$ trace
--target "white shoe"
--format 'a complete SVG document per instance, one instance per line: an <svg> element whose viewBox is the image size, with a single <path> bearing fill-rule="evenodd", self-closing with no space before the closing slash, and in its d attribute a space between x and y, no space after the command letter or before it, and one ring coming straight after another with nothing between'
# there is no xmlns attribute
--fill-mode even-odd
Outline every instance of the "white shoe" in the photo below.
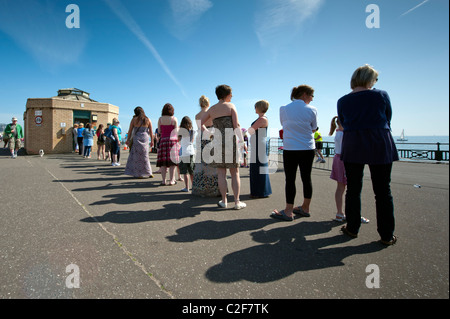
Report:
<svg viewBox="0 0 450 319"><path fill-rule="evenodd" d="M237 210L238 210L242 209L246 207L246 204L242 202L240 202L236 204L235 205L234 209Z"/></svg>
<svg viewBox="0 0 450 319"><path fill-rule="evenodd" d="M190 189L184 188L180 190L183 192L189 192L189 190Z"/></svg>
<svg viewBox="0 0 450 319"><path fill-rule="evenodd" d="M217 205L221 208L227 208L227 203L224 203L222 200L218 202Z"/></svg>
<svg viewBox="0 0 450 319"><path fill-rule="evenodd" d="M118 163L114 162L110 165L115 166L117 166L117 164Z"/></svg>

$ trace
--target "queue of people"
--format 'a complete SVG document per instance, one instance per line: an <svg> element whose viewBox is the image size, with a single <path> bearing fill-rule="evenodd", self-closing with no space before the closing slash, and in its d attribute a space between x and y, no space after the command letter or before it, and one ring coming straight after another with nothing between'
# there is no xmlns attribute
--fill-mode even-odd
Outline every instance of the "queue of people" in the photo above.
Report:
<svg viewBox="0 0 450 319"><path fill-rule="evenodd" d="M198 135L195 149L193 123L189 117L184 116L179 126L174 107L169 103L164 105L157 126L157 134L153 134L152 123L141 107L135 107L125 143L131 148L124 174L139 178L153 178L148 152L156 147L157 151L156 165L161 173L161 186L172 186L176 184L176 172L184 177L185 187L181 190L188 193L191 189L193 196L220 197L217 206L224 209L229 208L228 195L227 171L231 176L231 188L234 199L234 210L246 209L246 204L240 200L241 188L239 169L241 149L246 149L243 131L240 125L236 106L232 103L232 88L226 85L219 85L216 89L217 103L210 107L209 99L203 95L199 100L200 111L195 117ZM391 132L392 109L388 92L372 88L378 80L378 72L371 66L365 65L355 70L351 78L351 92L337 101L337 116L332 118L329 136L335 134L335 152L330 178L336 182L335 202L337 211L334 220L347 223L341 229L342 233L351 238L357 238L362 223L369 223L367 219L361 216L361 196L364 166L369 165L376 206L377 230L381 238L380 242L386 245L396 244L393 196L390 187L392 163L399 160L397 151ZM285 206L283 210L274 209L270 215L274 219L291 222L295 220L295 216L310 217L312 213L310 209L313 196L313 185L311 175L314 159L317 153L318 160L323 161L323 157L317 144L321 139L317 123L318 109L310 104L314 98L314 89L306 84L292 88L289 104L280 107L280 119L283 135L283 162L285 178ZM269 118L265 115L269 108L269 102L262 100L255 104L256 119L247 131L251 138L250 183L250 198L265 198L273 194L269 176L266 142ZM74 127L74 138L73 151L89 159L95 133L99 149L96 157L104 159L110 151L112 166L119 166L121 139L121 130L118 119L114 119L112 125L100 126L97 132L81 123ZM7 131L11 152L14 157L17 140L24 136L14 119ZM295 200L297 195L296 178L299 169L302 183L303 201L296 207Z"/></svg>
<svg viewBox="0 0 450 319"><path fill-rule="evenodd" d="M398 240L394 234L395 224L393 199L390 187L392 163L399 160L398 153L391 132L392 109L388 92L372 88L378 80L378 72L367 64L355 70L350 81L352 92L342 97L337 104L337 116L332 119L330 135L338 128L335 140L337 147L330 178L337 182L335 197L337 211L335 220L348 222L340 230L352 239L357 237L362 223L369 223L367 219L361 216L361 194L363 182L363 173L365 165L369 166L376 204L377 230L381 238L380 242L385 245L394 245ZM283 155L286 180L286 205L284 210L272 212L271 217L286 221L293 221L295 214L308 217L311 213L309 209L312 196L311 169L316 149L314 139L318 137L317 130L317 109L310 105L314 97L314 91L311 87L304 85L293 89L291 97L292 103L280 108L280 118L283 129L283 138L284 146ZM299 168L303 186L303 204L294 208L294 199L296 194L295 181L297 167ZM345 197L345 210L342 209L344 188L348 187ZM317 157L322 161L320 152Z"/></svg>
<svg viewBox="0 0 450 319"><path fill-rule="evenodd" d="M120 166L119 160L120 156L121 135L122 131L117 118L114 118L112 122L114 124L108 123L105 129L102 123L96 130L91 123L75 123L72 130L73 138L73 152L83 156L83 158L92 158L92 147L94 144L94 135L97 139L96 143L97 145L97 160L106 160L111 159L111 166Z"/></svg>

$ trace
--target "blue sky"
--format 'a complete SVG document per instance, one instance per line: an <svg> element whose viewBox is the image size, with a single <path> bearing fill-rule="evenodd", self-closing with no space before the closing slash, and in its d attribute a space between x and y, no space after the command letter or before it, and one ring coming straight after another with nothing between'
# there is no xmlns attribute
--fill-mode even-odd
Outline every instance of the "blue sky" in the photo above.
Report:
<svg viewBox="0 0 450 319"><path fill-rule="evenodd" d="M155 126L165 103L171 103L180 122L183 116L194 117L199 110L198 100L201 95L208 95L213 105L216 101L214 90L218 84L229 84L233 89L233 102L237 107L241 125L247 129L255 118L254 103L265 98L270 104L268 115L271 129L279 130L279 107L290 102L290 89L302 83L315 88L315 99L311 104L318 108L320 132L326 136L332 118L336 113L336 101L350 91L350 77L356 68L368 62L381 73L376 87L389 92L393 108L392 130L396 137L404 128L407 135L449 135L449 1L445 0L148 0L45 0L39 1L17 0L0 0L0 123L8 123L13 115L22 120L27 98L55 97L58 89L74 87L91 93L92 99L120 106L120 122L126 131L135 106L142 106ZM80 27L69 29L66 25L68 4L76 4L80 11ZM367 28L366 19L377 12L365 10L371 3L379 7L380 28Z"/></svg>

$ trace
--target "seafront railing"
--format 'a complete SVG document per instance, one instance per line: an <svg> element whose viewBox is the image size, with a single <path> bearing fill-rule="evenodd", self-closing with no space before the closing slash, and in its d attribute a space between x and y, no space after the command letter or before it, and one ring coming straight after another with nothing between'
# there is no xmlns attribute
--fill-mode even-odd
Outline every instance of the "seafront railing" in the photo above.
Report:
<svg viewBox="0 0 450 319"><path fill-rule="evenodd" d="M404 142L396 144L400 160L407 161L426 161L445 162L449 162L449 143L407 143ZM325 163L322 163L314 161L313 167L318 169L331 170L332 164L332 159L334 156L334 142L323 142L323 146L322 153L325 158ZM283 140L279 138L271 138L269 141L269 151L272 157L278 154L278 162L283 163Z"/></svg>
<svg viewBox="0 0 450 319"><path fill-rule="evenodd" d="M445 161L449 161L449 151L448 149L449 143L407 143L404 142L396 144L399 153L399 157L403 159L416 160L422 160ZM409 145L414 146L414 148L408 147ZM444 147L446 150L441 149Z"/></svg>

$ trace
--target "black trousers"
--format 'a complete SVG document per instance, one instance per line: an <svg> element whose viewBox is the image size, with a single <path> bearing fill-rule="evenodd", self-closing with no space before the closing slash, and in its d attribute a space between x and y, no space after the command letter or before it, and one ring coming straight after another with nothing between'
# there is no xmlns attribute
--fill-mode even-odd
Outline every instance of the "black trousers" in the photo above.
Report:
<svg viewBox="0 0 450 319"><path fill-rule="evenodd" d="M307 199L311 199L313 191L312 185L311 174L313 162L315 154L315 150L296 150L294 151L284 150L283 155L285 178L285 188L286 204L294 204L296 193L296 183L297 168L301 169L300 170L300 174L303 185L303 196Z"/></svg>
<svg viewBox="0 0 450 319"><path fill-rule="evenodd" d="M388 241L392 239L395 227L394 210L393 198L391 192L390 185L391 179L392 163L381 165L369 165L373 190L375 195L377 224L377 230L382 240ZM365 164L359 164L344 162L347 180L347 190L345 200L345 211L348 231L357 234L361 225L361 193L363 184L364 168Z"/></svg>
<svg viewBox="0 0 450 319"><path fill-rule="evenodd" d="M83 137L77 137L77 139L79 150L79 155L83 155L84 154L84 150Z"/></svg>

